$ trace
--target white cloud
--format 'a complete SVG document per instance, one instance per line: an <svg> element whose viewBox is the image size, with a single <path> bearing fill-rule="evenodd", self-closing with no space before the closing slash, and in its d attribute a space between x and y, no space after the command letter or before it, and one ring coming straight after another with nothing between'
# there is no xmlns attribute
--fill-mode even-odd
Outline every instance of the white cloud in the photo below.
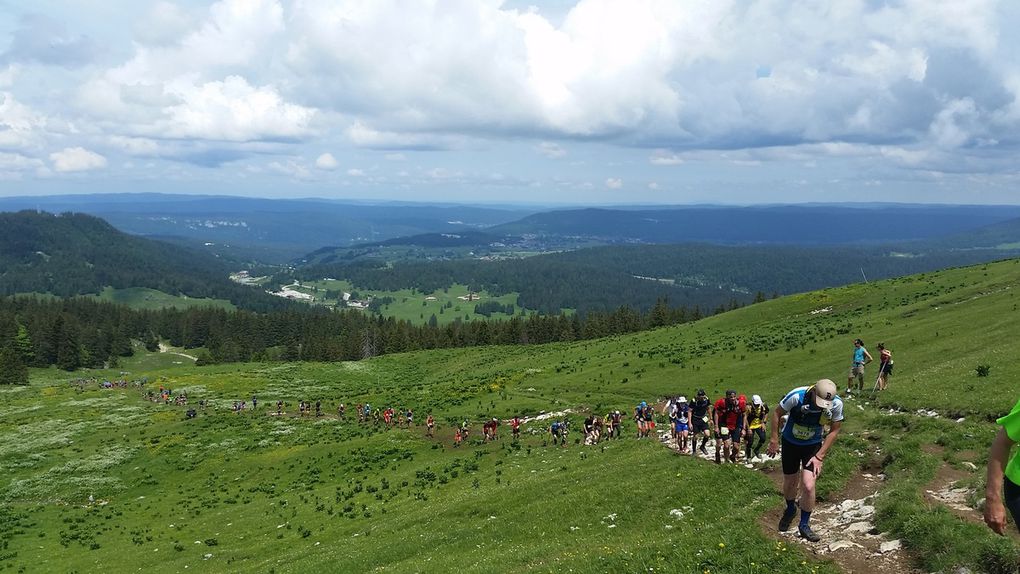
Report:
<svg viewBox="0 0 1020 574"><path fill-rule="evenodd" d="M648 189L653 190L658 190L660 189L660 185L656 182L652 182L648 183Z"/></svg>
<svg viewBox="0 0 1020 574"><path fill-rule="evenodd" d="M320 169L327 170L335 170L339 165L339 163L331 153L326 152L318 156L315 162L315 166Z"/></svg>
<svg viewBox="0 0 1020 574"><path fill-rule="evenodd" d="M119 136L114 135L108 138L109 143L129 155L143 157L154 157L160 155L161 147L159 143L155 140L147 138Z"/></svg>
<svg viewBox="0 0 1020 574"><path fill-rule="evenodd" d="M383 157L388 161L406 161L406 155L402 153L388 153Z"/></svg>
<svg viewBox="0 0 1020 574"><path fill-rule="evenodd" d="M607 178L605 182L606 187L610 189L621 189L623 186L623 180L619 178Z"/></svg>
<svg viewBox="0 0 1020 574"><path fill-rule="evenodd" d="M71 147L50 154L49 158L53 165L54 170L58 172L70 172L87 171L106 167L107 161L104 156L81 147Z"/></svg>
<svg viewBox="0 0 1020 574"><path fill-rule="evenodd" d="M25 105L17 101L10 92L0 92L0 149L18 150L25 149L39 145L42 140L42 134L47 124L47 118Z"/></svg>
<svg viewBox="0 0 1020 574"><path fill-rule="evenodd" d="M169 45L177 41L195 27L196 23L194 16L190 14L177 4L161 0L151 6L146 16L138 22L135 28L136 38L144 43L152 45Z"/></svg>
<svg viewBox="0 0 1020 574"><path fill-rule="evenodd" d="M567 156L567 151L562 146L554 142L540 142L535 148L539 153L551 159L557 159Z"/></svg>
<svg viewBox="0 0 1020 574"><path fill-rule="evenodd" d="M290 176L297 179L311 179L311 172L306 166L294 160L287 160L283 161L276 161L270 162L267 166L268 169L279 174Z"/></svg>
<svg viewBox="0 0 1020 574"><path fill-rule="evenodd" d="M22 172L38 170L45 167L44 163L40 160L15 153L0 152L0 173L13 174L19 174Z"/></svg>
<svg viewBox="0 0 1020 574"><path fill-rule="evenodd" d="M670 152L667 150L657 150L650 156L649 160L652 165L665 166L674 166L684 163L684 159L678 154Z"/></svg>
<svg viewBox="0 0 1020 574"><path fill-rule="evenodd" d="M355 168L351 168L346 171L347 175L353 177L362 177L366 175L364 171L360 169Z"/></svg>
<svg viewBox="0 0 1020 574"><path fill-rule="evenodd" d="M168 116L165 120L154 122L153 129L167 137L238 141L247 141L280 138L297 138L310 134L309 123L315 110L284 102L275 89L269 86L255 87L239 76L229 76L225 80L206 83L199 86L182 85L178 94L184 102L163 109Z"/></svg>
<svg viewBox="0 0 1020 574"><path fill-rule="evenodd" d="M13 85L14 81L17 76L20 69L18 65L12 63L7 65L5 69L0 69L0 89L8 89Z"/></svg>

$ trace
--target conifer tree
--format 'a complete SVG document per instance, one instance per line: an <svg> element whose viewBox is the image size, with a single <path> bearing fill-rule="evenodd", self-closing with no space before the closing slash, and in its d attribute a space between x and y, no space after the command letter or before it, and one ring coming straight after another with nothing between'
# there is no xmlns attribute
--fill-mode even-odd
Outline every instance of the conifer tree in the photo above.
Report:
<svg viewBox="0 0 1020 574"><path fill-rule="evenodd" d="M27 368L20 358L16 350L11 346L5 346L0 349L0 385L10 385L14 384L23 385L27 385L29 381Z"/></svg>

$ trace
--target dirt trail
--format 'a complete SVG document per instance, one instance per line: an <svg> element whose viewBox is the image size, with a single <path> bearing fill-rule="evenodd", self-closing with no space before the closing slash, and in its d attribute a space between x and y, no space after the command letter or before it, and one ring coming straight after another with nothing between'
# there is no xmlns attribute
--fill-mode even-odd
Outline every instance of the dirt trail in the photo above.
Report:
<svg viewBox="0 0 1020 574"><path fill-rule="evenodd" d="M929 503L942 505L955 515L965 521L984 526L982 510L973 507L971 501L975 499L974 489L958 485L962 480L972 478L977 469L976 467L970 472L958 469L944 463L940 467L935 478L925 489L924 496ZM1011 527L1006 530L1008 536L1020 544L1020 532Z"/></svg>
<svg viewBox="0 0 1020 574"><path fill-rule="evenodd" d="M166 344L161 342L159 345L159 351L162 353L174 354L183 357L187 358L193 361L197 361L199 359L195 356L175 351L174 351Z"/></svg>
<svg viewBox="0 0 1020 574"><path fill-rule="evenodd" d="M885 478L882 474L859 473L854 476L843 490L831 497L831 501L819 501L812 515L812 529L823 538L819 543L811 543L799 537L795 526L787 533L779 533L776 527L784 509L779 507L763 516L759 522L763 530L768 536L789 544L799 545L820 559L830 559L848 574L881 572L885 574L920 574L924 572L913 566L909 554L901 548L899 542L879 533L873 522L875 509L872 502ZM762 470L773 482L779 492L782 488L783 476L777 459L758 458L740 462L744 467ZM706 448L708 455L698 453L697 457L714 463L714 441L710 440ZM659 439L674 451L678 447L666 432L662 432Z"/></svg>
<svg viewBox="0 0 1020 574"><path fill-rule="evenodd" d="M812 515L811 528L823 538L820 542L812 543L798 536L795 525L788 533L779 533L776 528L784 508L777 508L762 517L760 524L768 536L804 547L806 551L822 559L831 559L847 574L881 572L885 574L919 574L925 572L914 566L908 553L902 549L898 540L894 540L879 532L873 522L875 510L873 503L884 479L882 474L860 473L853 476L844 489L831 497L831 501L819 501ZM783 477L779 468L765 471L777 486L781 490Z"/></svg>

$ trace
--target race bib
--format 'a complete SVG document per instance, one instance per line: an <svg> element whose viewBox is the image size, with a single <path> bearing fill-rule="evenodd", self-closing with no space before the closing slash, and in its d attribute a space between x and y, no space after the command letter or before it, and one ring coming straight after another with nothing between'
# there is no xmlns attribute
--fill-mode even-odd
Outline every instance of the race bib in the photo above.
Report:
<svg viewBox="0 0 1020 574"><path fill-rule="evenodd" d="M724 437L729 435L729 429L725 426L720 428L720 435Z"/></svg>
<svg viewBox="0 0 1020 574"><path fill-rule="evenodd" d="M705 416L702 418L703 422L708 423L709 421L709 417L707 416Z"/></svg>
<svg viewBox="0 0 1020 574"><path fill-rule="evenodd" d="M816 434L816 428L811 427L798 424L794 424L792 428L793 437L799 440L810 440L814 438Z"/></svg>

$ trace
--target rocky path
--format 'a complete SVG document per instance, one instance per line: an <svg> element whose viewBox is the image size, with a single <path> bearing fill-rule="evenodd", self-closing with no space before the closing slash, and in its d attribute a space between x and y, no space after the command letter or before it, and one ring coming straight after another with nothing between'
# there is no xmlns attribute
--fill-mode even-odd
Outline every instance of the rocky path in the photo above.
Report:
<svg viewBox="0 0 1020 574"><path fill-rule="evenodd" d="M811 543L799 537L795 528L786 533L778 532L777 527L783 508L777 508L761 518L760 525L767 535L788 544L798 544L820 559L832 561L848 574L881 572L885 574L919 574L923 572L912 565L910 557L901 547L900 542L879 533L873 521L875 509L872 503L884 479L882 474L860 473L852 478L844 490L832 497L833 502L819 502L812 516L812 527L823 539L817 543ZM778 491L782 486L782 474L778 460L761 457L739 463L746 467L763 471L775 484ZM697 457L714 463L714 441L710 440L706 448L708 455L698 452ZM674 451L678 447L667 432L662 432L659 439Z"/></svg>

